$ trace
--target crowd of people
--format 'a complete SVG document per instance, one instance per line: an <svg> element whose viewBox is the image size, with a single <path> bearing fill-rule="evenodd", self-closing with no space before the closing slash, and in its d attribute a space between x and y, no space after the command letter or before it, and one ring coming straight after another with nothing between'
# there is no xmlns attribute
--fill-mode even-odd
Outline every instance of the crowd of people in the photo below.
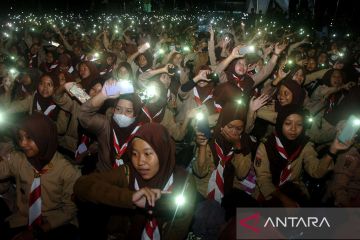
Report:
<svg viewBox="0 0 360 240"><path fill-rule="evenodd" d="M247 21L246 15L160 16L111 16L87 17L71 15L46 15L39 17L30 14L10 16L2 22L0 51L0 239L235 239L236 207L360 207L360 140L356 135L344 140L339 137L351 115L357 117L356 125L360 125L360 52L359 37L351 33L318 37L311 28L290 26L263 19Z"/></svg>

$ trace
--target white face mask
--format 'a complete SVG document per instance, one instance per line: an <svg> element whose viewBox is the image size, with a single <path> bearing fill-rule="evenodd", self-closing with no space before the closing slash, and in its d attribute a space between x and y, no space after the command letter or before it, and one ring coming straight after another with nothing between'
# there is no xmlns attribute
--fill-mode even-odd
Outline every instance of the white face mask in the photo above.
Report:
<svg viewBox="0 0 360 240"><path fill-rule="evenodd" d="M122 114L114 114L113 117L114 121L118 124L119 128L120 126L121 128L130 126L135 121L135 117L133 118L128 117Z"/></svg>

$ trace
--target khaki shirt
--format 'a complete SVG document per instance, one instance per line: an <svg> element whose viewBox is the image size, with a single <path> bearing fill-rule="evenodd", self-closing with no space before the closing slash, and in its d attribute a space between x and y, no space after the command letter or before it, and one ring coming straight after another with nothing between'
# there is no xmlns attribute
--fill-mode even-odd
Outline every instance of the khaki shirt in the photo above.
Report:
<svg viewBox="0 0 360 240"><path fill-rule="evenodd" d="M73 188L75 181L81 176L80 171L68 162L60 153L56 152L49 164L44 167L49 170L41 176L41 183L42 215L50 224L52 228L56 228L62 225L70 223L77 225L76 214L77 208L71 198L73 193ZM16 179L16 190L17 200L16 198L17 211L12 214L7 220L9 223L11 228L28 225L29 198L30 191L34 176L34 170L24 154L20 152L12 152L7 159L0 161L0 179L12 176Z"/></svg>
<svg viewBox="0 0 360 240"><path fill-rule="evenodd" d="M360 154L356 148L352 147L346 152L338 156L335 166L334 171L334 178L330 186L330 190L332 195L335 199L335 205L342 207L360 207Z"/></svg>
<svg viewBox="0 0 360 240"><path fill-rule="evenodd" d="M34 99L35 93L32 95L30 95L23 99L24 100L19 100L11 102L10 100L10 96L6 94L2 98L3 102L2 105L5 106L6 112L9 113L27 112L31 115L33 111L33 108L32 110ZM68 122L68 116L66 116L66 113L62 110L60 110L56 120L57 130L58 135L61 135L65 133L67 128Z"/></svg>
<svg viewBox="0 0 360 240"><path fill-rule="evenodd" d="M75 183L74 191L77 198L83 201L89 201L97 204L101 203L107 205L120 208L135 209L132 199L134 191L129 189L129 169L125 164L116 169L113 169L107 172L97 173L93 173L89 175L83 176ZM163 239L175 240L178 239L185 239L191 222L195 207L195 202L196 190L194 186L194 182L193 177L184 170L179 168L175 168L173 188L172 191L176 194L181 191L186 199L185 208L180 208L176 211L183 212L184 214L169 221L169 219L157 218L159 225L159 230ZM120 231L129 227L129 224L137 224L136 220L130 222L130 219L126 218L126 224L115 228ZM136 218L139 212L133 212L132 217ZM120 211L113 214L123 214ZM125 210L123 218L127 215ZM122 222L118 220L117 223Z"/></svg>
<svg viewBox="0 0 360 240"><path fill-rule="evenodd" d="M334 163L333 162L328 166L327 162L322 159L319 160L317 157L317 153L313 147L312 143L308 142L303 149L300 154L291 164L291 175L289 181L299 185L305 194L308 194L307 190L304 184L301 179L303 168L311 177L315 178L319 178L323 177L326 173L334 167ZM257 182L256 187L255 194L257 198L262 194L266 200L270 199L272 194L277 188L272 182L272 174L270 170L270 164L266 150L265 146L262 142L257 149L256 158L254 165L256 176Z"/></svg>
<svg viewBox="0 0 360 240"><path fill-rule="evenodd" d="M201 168L198 161L199 157L199 148L196 149L195 161L194 161L192 166L193 168L193 172L195 176L195 181L198 191L205 197L207 197L208 185L212 173L216 168L214 162L214 158L211 149L209 145L206 145L205 162ZM250 170L252 162L251 159L251 154L246 155L240 154L234 154L234 157L230 160L235 168L235 175L234 180L233 187L243 190L246 190L240 182L247 176Z"/></svg>
<svg viewBox="0 0 360 240"><path fill-rule="evenodd" d="M67 94L65 93L61 95L55 95L54 98L54 102L62 109L67 112L71 113L71 116L69 124L65 134L61 137L59 139L59 145L70 151L75 152L77 148L78 138L78 114L80 110L79 110L81 105L75 100L71 99L71 97Z"/></svg>

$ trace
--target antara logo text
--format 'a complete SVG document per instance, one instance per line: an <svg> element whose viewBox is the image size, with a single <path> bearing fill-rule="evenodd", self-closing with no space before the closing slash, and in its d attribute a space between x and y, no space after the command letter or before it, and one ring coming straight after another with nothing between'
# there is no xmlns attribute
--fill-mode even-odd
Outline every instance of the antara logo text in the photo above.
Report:
<svg viewBox="0 0 360 240"><path fill-rule="evenodd" d="M281 227L286 228L297 228L302 227L309 228L313 227L317 228L326 227L330 228L330 224L326 217L321 218L315 217L294 217L291 216L287 217L269 217L267 218L263 227L265 228L271 225L273 228L277 228ZM249 230L256 233L260 232L259 224L260 220L260 213L256 213L252 215L242 219L239 222L240 225Z"/></svg>
<svg viewBox="0 0 360 240"><path fill-rule="evenodd" d="M326 217L323 217L321 220L317 217L305 217L307 218L299 217L283 217L285 218L276 217L274 222L274 218L268 217L264 225L265 228L269 225L273 227L289 227L294 228L303 227L307 228L314 227L319 228L324 226L330 228L330 225Z"/></svg>

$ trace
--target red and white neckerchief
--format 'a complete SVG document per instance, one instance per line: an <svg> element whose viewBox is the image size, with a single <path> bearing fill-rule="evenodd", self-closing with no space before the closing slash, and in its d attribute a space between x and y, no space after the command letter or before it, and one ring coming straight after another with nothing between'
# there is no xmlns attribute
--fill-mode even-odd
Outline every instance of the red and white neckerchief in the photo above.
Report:
<svg viewBox="0 0 360 240"><path fill-rule="evenodd" d="M218 113L220 113L222 109L222 106L214 101L215 111Z"/></svg>
<svg viewBox="0 0 360 240"><path fill-rule="evenodd" d="M34 169L34 178L31 187L29 197L29 212L28 227L39 226L42 224L42 214L41 209L42 205L41 194L41 175L45 173L46 171L47 170L40 171L40 172Z"/></svg>
<svg viewBox="0 0 360 240"><path fill-rule="evenodd" d="M167 91L167 101L169 102L171 99L171 92L169 88Z"/></svg>
<svg viewBox="0 0 360 240"><path fill-rule="evenodd" d="M113 168L118 168L119 166L124 164L123 160L121 158L122 154L123 155L127 148L129 142L131 141L135 134L141 126L141 123L134 128L134 129L126 140L124 144L120 147L119 142L116 135L114 128L113 131L113 143L115 150L116 154L115 161L113 165Z"/></svg>
<svg viewBox="0 0 360 240"><path fill-rule="evenodd" d="M90 139L87 135L83 134L82 133L81 142L77 148L75 154L75 159L79 161L80 155L81 154L87 151L90 141Z"/></svg>
<svg viewBox="0 0 360 240"><path fill-rule="evenodd" d="M56 61L49 67L49 71L53 71L56 67L57 69L58 63L57 61Z"/></svg>
<svg viewBox="0 0 360 240"><path fill-rule="evenodd" d="M151 122L153 122L153 118L154 119L160 115L162 113L163 109L164 108L159 109L161 110L159 111L152 117L147 107L145 105L144 107L143 105L142 110L148 118L150 121Z"/></svg>
<svg viewBox="0 0 360 240"><path fill-rule="evenodd" d="M37 102L37 109L39 112L43 112L45 116L49 116L49 115L56 107L56 105L55 104L49 105L45 111L43 111L38 101Z"/></svg>
<svg viewBox="0 0 360 240"><path fill-rule="evenodd" d="M255 188L256 184L256 175L253 167L251 167L249 172L245 179L244 179L239 183L244 186L245 190L244 190L247 194L252 195L253 192Z"/></svg>
<svg viewBox="0 0 360 240"><path fill-rule="evenodd" d="M74 70L73 66L70 66L69 70L68 68L68 73L70 73L71 74Z"/></svg>
<svg viewBox="0 0 360 240"><path fill-rule="evenodd" d="M326 113L328 113L332 112L333 109L335 105L336 98L335 94L332 94L329 98L329 105L327 111L326 109Z"/></svg>
<svg viewBox="0 0 360 240"><path fill-rule="evenodd" d="M284 147L279 138L275 135L276 145L277 146L275 146L281 157L288 161L288 163L286 167L281 171L279 185L280 186L284 184L286 182L291 178L291 165L292 161L296 158L301 150L301 146L299 146L295 152L290 156L289 157Z"/></svg>
<svg viewBox="0 0 360 240"><path fill-rule="evenodd" d="M198 106L200 106L213 97L212 91L202 102L201 100L196 87L193 88L194 99Z"/></svg>
<svg viewBox="0 0 360 240"><path fill-rule="evenodd" d="M21 88L22 92L27 93L27 91L25 87L23 86L25 85L21 85Z"/></svg>
<svg viewBox="0 0 360 240"><path fill-rule="evenodd" d="M104 75L108 73L111 73L113 70L113 66L110 66L110 68L105 68L104 71L102 71L98 74L103 75Z"/></svg>
<svg viewBox="0 0 360 240"><path fill-rule="evenodd" d="M29 61L28 65L29 63L29 68L33 68L32 63L33 65L33 59L37 57L37 54L32 55L29 53L28 57L29 55Z"/></svg>
<svg viewBox="0 0 360 240"><path fill-rule="evenodd" d="M224 155L223 151L219 145L217 143L215 139L215 149L219 160L218 164L216 168L212 173L208 184L208 198L213 199L221 203L221 200L224 195L224 181L223 174L226 163L232 158L234 153L232 148L231 151L226 155Z"/></svg>
<svg viewBox="0 0 360 240"><path fill-rule="evenodd" d="M148 219L145 226L144 231L143 229L141 240L160 240L160 232L159 230L157 221L155 217L151 216L152 217ZM172 174L169 179L162 191L171 192L173 185L173 174ZM135 177L134 187L137 192L140 189L137 181Z"/></svg>
<svg viewBox="0 0 360 240"><path fill-rule="evenodd" d="M241 91L245 91L244 90L243 86L244 80L245 79L237 77L236 75L232 74L233 77L236 82L237 87L241 89Z"/></svg>

